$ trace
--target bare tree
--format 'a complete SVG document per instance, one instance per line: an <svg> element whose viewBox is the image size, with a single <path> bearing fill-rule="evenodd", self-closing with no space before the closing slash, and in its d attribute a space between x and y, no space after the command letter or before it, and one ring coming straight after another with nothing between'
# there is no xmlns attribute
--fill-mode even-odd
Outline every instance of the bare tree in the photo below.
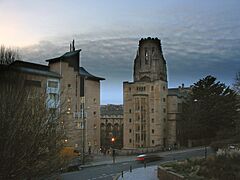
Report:
<svg viewBox="0 0 240 180"><path fill-rule="evenodd" d="M59 112L59 108L53 109L47 109L46 94L33 87L26 86L25 76L7 71L1 71L0 80L0 149L0 179L29 179L33 177L41 177L50 174L60 168L64 162L64 160L61 155L61 151L63 143L63 134L61 124L61 112Z"/></svg>
<svg viewBox="0 0 240 180"><path fill-rule="evenodd" d="M10 47L6 47L3 45L1 45L0 50L0 64L10 64L16 60L19 59L20 56L19 55L18 50Z"/></svg>

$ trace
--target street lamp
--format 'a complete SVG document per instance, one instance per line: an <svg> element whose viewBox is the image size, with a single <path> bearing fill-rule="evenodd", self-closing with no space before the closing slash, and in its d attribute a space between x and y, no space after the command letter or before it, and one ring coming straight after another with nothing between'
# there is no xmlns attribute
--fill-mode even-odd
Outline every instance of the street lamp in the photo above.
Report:
<svg viewBox="0 0 240 180"><path fill-rule="evenodd" d="M111 138L112 146L112 151L113 163L115 163L115 154L116 156L114 146L115 138L113 137Z"/></svg>
<svg viewBox="0 0 240 180"><path fill-rule="evenodd" d="M206 141L204 139L204 152L205 160L207 157L207 150ZM196 103L201 100L195 99L194 98L194 103Z"/></svg>

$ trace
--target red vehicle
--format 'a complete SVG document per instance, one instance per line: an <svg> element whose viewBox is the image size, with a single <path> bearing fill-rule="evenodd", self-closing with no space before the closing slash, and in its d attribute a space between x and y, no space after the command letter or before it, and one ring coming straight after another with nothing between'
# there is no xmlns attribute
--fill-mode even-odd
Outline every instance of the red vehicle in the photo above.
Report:
<svg viewBox="0 0 240 180"><path fill-rule="evenodd" d="M140 162L144 162L142 163L147 162L157 161L162 159L163 158L158 155L154 154L140 154L142 155L138 155L136 161Z"/></svg>

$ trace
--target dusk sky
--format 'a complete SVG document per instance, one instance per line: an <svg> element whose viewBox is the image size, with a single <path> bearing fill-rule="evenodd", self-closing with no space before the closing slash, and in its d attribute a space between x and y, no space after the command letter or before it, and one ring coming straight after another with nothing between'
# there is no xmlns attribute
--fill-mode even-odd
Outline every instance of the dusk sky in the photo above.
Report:
<svg viewBox="0 0 240 180"><path fill-rule="evenodd" d="M104 77L106 80L102 82L101 91L101 104L107 104L111 103L116 104L122 103L122 89L123 81L132 81L133 67L133 61L135 57L138 46L138 42L141 38L152 37L157 37L161 39L164 56L167 62L169 87L177 87L183 83L188 86L199 80L207 75L212 75L228 85L232 85L236 74L240 69L240 0L129 0L46 0L0 0L0 15L1 19L0 32L0 44L19 48L19 50L22 60L45 64L45 59L51 58L62 55L69 50L69 43L75 38L75 49L82 49L81 56L81 65L94 75Z"/></svg>

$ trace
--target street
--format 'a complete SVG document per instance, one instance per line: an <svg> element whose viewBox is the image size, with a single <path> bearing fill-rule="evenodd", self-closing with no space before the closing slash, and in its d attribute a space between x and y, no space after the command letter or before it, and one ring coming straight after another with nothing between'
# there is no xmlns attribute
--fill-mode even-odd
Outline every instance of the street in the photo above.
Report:
<svg viewBox="0 0 240 180"><path fill-rule="evenodd" d="M136 162L137 161L133 160L135 156L131 156L129 157L130 161L116 163L114 164L108 164L100 165L89 167L84 168L79 171L66 173L62 174L61 175L60 179L63 180L77 180L82 179L86 180L105 179L109 179L110 180L114 178L118 174L125 171L129 171L131 165L132 169L143 167L144 167L144 164ZM159 161L156 161L147 163L147 166L151 166L158 165L165 162L175 160L181 160L193 157L204 157L204 152L205 154L204 148L193 148L195 149L190 149L183 151L171 151L167 152L155 153L163 157L163 159ZM212 152L209 147L208 149L208 153Z"/></svg>

